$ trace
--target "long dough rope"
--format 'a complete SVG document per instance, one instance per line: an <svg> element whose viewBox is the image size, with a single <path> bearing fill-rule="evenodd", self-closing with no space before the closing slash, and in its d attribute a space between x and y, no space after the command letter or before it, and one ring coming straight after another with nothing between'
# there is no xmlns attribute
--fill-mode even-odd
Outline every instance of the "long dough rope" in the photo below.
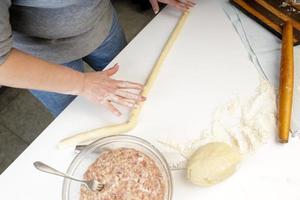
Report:
<svg viewBox="0 0 300 200"><path fill-rule="evenodd" d="M103 137L111 135L124 133L129 131L135 128L143 103L141 103L138 107L133 110L129 119L126 123L114 125L96 129L90 131L84 132L78 134L64 139L59 142L58 147L63 148L81 143L94 140ZM150 90L158 75L160 69L171 48L175 42L184 25L189 13L183 13L178 22L171 35L167 41L159 57L156 61L154 66L146 82L142 95L147 97Z"/></svg>

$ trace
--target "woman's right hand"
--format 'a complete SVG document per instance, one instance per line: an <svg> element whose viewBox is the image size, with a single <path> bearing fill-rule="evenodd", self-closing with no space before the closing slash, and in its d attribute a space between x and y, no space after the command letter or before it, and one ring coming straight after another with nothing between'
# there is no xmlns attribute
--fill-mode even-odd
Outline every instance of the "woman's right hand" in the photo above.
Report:
<svg viewBox="0 0 300 200"><path fill-rule="evenodd" d="M141 95L144 86L141 84L131 82L112 79L111 76L115 74L119 70L119 65L117 64L111 68L103 71L97 72L91 72L83 74L83 81L81 89L79 95L84 97L94 102L99 103L104 106L113 113L120 117L121 113L113 104L115 103L124 106L132 108L136 107L140 102L145 101L146 98ZM131 91L135 89L135 92Z"/></svg>

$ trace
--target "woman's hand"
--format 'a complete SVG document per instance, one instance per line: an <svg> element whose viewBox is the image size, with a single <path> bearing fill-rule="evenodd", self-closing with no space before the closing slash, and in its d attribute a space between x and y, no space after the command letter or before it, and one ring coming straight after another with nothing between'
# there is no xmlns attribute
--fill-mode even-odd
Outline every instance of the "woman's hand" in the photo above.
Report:
<svg viewBox="0 0 300 200"><path fill-rule="evenodd" d="M184 11L184 12L189 10L192 7L196 5L195 0L149 0L152 6L153 10L155 13L156 15L159 11L159 2L163 3L168 4L178 9L179 10Z"/></svg>
<svg viewBox="0 0 300 200"><path fill-rule="evenodd" d="M84 73L83 86L79 94L94 102L99 103L106 107L109 110L116 115L121 115L121 112L112 104L115 103L124 106L132 108L136 106L140 102L146 99L140 95L143 89L143 85L136 83L129 82L125 81L115 80L110 77L115 74L119 70L119 66L117 63L115 66L109 69L100 72L96 72ZM137 92L132 92L133 89Z"/></svg>
<svg viewBox="0 0 300 200"><path fill-rule="evenodd" d="M117 65L107 70L100 72L82 73L61 65L50 63L43 60L22 52L16 49L12 49L6 61L0 65L0 85L3 85L11 87L31 89L66 94L79 95L103 105L117 115L121 115L120 111L113 106L113 103L115 103L129 107L135 107L140 102L146 99L140 95L143 89L143 85L124 81L115 80L110 77L118 71L119 66Z"/></svg>

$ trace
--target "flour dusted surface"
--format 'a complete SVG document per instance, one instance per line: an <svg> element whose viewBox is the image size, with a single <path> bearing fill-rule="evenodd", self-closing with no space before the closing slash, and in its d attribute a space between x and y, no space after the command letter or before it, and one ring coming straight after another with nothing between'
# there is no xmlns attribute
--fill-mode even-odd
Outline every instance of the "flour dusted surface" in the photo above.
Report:
<svg viewBox="0 0 300 200"><path fill-rule="evenodd" d="M169 138L167 139L160 139L159 142L168 147L175 150L187 158L198 148L203 145L212 142L224 142L229 144L238 149L243 154L251 152L270 139L270 137L276 135L277 131L276 117L277 113L276 96L275 89L271 86L267 80L261 80L259 85L250 97L237 96L228 101L223 105L219 106L216 110L211 121L210 127L202 131L199 137L194 139L193 141L182 144Z"/></svg>

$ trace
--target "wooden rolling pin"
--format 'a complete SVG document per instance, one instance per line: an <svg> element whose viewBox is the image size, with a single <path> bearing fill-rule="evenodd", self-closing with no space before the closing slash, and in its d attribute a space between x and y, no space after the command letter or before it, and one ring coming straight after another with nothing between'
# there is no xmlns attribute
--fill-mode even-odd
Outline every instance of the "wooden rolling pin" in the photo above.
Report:
<svg viewBox="0 0 300 200"><path fill-rule="evenodd" d="M293 45L300 44L300 17L299 19L300 4L295 1L297 0L290 0L286 1L278 0L230 0L231 3L243 11L259 23L270 30L278 36L281 36L282 40L282 52L280 69L279 92L278 124L278 128L279 142L284 143L288 143L291 120L293 92L294 71ZM283 2L289 3L285 7L281 6Z"/></svg>
<svg viewBox="0 0 300 200"><path fill-rule="evenodd" d="M294 67L293 44L293 27L291 22L287 21L283 27L282 38L281 62L280 71L279 94L279 111L278 115L279 137L279 141L282 143L287 143L289 138L290 123L291 119L292 109L293 94L294 76Z"/></svg>

